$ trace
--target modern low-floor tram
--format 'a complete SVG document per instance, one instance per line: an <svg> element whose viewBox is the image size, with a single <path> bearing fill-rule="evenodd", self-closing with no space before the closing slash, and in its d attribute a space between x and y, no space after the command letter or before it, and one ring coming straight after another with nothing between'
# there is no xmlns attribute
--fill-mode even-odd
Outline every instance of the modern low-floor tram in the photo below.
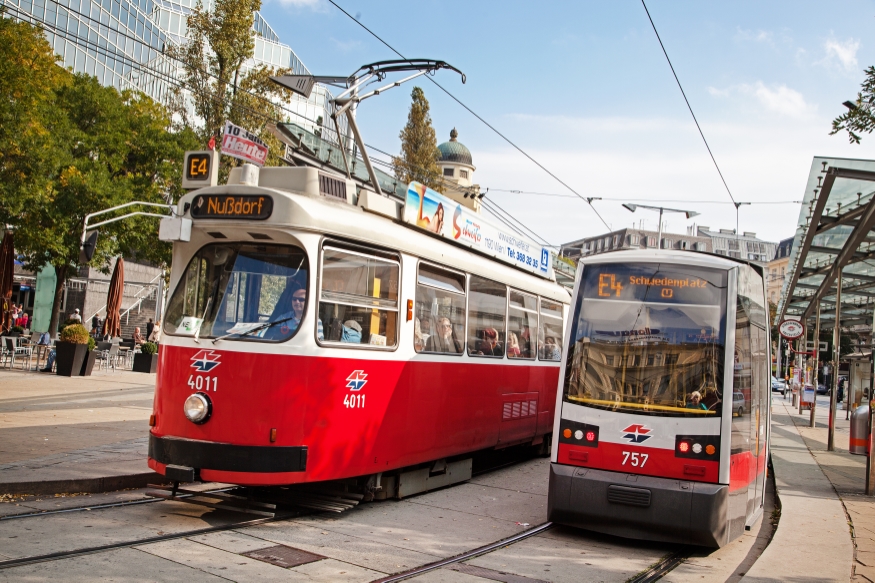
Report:
<svg viewBox="0 0 875 583"><path fill-rule="evenodd" d="M356 195L354 183L313 168L248 168L246 177L236 168L226 184L193 191L178 201L178 216L190 221L191 235L174 243L170 298L164 320L149 448L149 467L173 480L204 480L246 485L283 485L365 477L370 489L401 496L432 480L432 487L470 476L470 452L550 440L569 293L549 276L527 272L441 237L439 233L402 222L403 202L387 197ZM416 471L403 491L398 476L405 470Z"/></svg>
<svg viewBox="0 0 875 583"><path fill-rule="evenodd" d="M719 547L739 537L762 513L769 439L770 401L770 341L763 273L759 266L718 256L679 251L645 250L613 252L581 260L566 335L554 430L558 442L552 453L549 490L549 520L629 538Z"/></svg>

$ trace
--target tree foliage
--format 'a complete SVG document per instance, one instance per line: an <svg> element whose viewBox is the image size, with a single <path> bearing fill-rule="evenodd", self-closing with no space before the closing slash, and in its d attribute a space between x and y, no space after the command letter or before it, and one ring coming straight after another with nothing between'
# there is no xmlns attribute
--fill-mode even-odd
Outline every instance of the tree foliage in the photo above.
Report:
<svg viewBox="0 0 875 583"><path fill-rule="evenodd" d="M847 131L850 143L860 144L862 133L871 133L875 128L875 88L875 67L871 66L865 70L865 79L854 103L855 107L847 112L839 116L832 121L832 129L830 136L843 131Z"/></svg>
<svg viewBox="0 0 875 583"><path fill-rule="evenodd" d="M286 70L261 66L247 69L244 64L253 56L255 43L253 30L254 14L261 6L260 0L216 0L212 11L207 11L199 0L187 21L189 41L184 45L167 49L169 56L180 61L184 72L184 88L178 90L178 113L188 127L192 127L204 145L213 137L219 138L226 119L260 136L271 148L266 165L277 165L282 147L280 143L266 128L272 121L281 119L281 108L271 99L281 96L290 97L291 93L270 81L269 76L284 74ZM227 173L228 158L223 160L223 174ZM186 89L191 93L188 100L183 94Z"/></svg>
<svg viewBox="0 0 875 583"><path fill-rule="evenodd" d="M442 191L441 171L438 162L440 158L435 132L431 120L429 103L420 87L414 87L411 94L412 101L409 112L407 123L400 133L401 145L401 155L393 158L393 167L395 175L401 182L406 183L417 181L437 191Z"/></svg>

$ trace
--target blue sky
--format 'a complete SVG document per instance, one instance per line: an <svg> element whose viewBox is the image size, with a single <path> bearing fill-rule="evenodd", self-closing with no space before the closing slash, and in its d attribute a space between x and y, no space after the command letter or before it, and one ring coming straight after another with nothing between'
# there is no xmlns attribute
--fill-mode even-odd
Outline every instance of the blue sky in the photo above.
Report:
<svg viewBox="0 0 875 583"><path fill-rule="evenodd" d="M604 198L593 203L614 230L644 219L646 227L656 228L656 215L622 209L621 200L649 201L701 212L693 221L668 214L667 230L681 232L694 222L714 228L735 228L735 212L728 198L676 85L640 2L421 2L338 0L340 4L406 56L442 59L466 72L466 85L452 72L439 72L437 79L461 100L583 195ZM875 135L864 139L862 146L849 145L845 136L829 136L830 120L844 110L840 103L856 96L866 66L875 65L875 47L870 39L875 21L875 2L738 2L726 3L650 0L648 7L705 134L736 200L758 202L800 201L813 155L875 158ZM569 195L568 191L427 81L423 81L439 143L448 139L453 126L474 157L476 183L490 188L489 197L553 244L601 233L607 230L585 203L573 197L501 192L511 190ZM364 64L396 56L325 0L263 0L262 14L314 74L349 74ZM393 153L399 152L398 134L406 121L412 85L408 84L362 103L357 117L367 142ZM740 207L739 228L772 241L793 235L799 211L799 204L763 204Z"/></svg>

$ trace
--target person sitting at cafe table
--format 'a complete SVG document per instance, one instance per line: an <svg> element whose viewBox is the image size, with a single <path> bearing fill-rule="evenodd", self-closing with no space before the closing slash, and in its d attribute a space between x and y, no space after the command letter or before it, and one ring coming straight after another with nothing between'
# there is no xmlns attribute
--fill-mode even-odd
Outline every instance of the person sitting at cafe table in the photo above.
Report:
<svg viewBox="0 0 875 583"><path fill-rule="evenodd" d="M134 332L132 336L132 339L135 345L140 345L145 344L146 340L143 336L139 327L136 327Z"/></svg>

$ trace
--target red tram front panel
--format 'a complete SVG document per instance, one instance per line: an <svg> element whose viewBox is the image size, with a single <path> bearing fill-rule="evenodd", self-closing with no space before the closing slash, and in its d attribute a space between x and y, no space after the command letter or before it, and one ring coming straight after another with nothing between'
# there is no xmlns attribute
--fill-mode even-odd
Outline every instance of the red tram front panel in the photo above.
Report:
<svg viewBox="0 0 875 583"><path fill-rule="evenodd" d="M287 472L230 472L201 467L201 479L250 485L285 484L327 480L372 474L535 437L550 432L554 411L554 391L560 370L556 365L515 364L455 359L363 359L267 354L214 349L162 346L155 402L156 423L151 435L241 446L307 447L305 471ZM183 403L194 391L208 394L214 410L208 422L196 425L183 416ZM164 465L150 458L149 465L164 474Z"/></svg>
<svg viewBox="0 0 875 583"><path fill-rule="evenodd" d="M565 404L559 426L557 462L562 464L628 473L711 483L717 483L719 478L720 438L720 419L684 419L651 417L596 410Z"/></svg>

